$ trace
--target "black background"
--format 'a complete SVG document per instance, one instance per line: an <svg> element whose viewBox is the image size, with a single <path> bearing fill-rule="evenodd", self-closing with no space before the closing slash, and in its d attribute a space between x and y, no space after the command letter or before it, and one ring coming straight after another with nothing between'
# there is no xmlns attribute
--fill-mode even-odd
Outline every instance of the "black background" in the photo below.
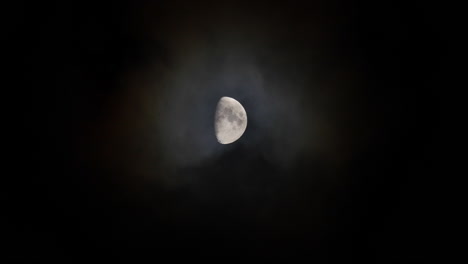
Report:
<svg viewBox="0 0 468 264"><path fill-rule="evenodd" d="M4 8L5 31L7 47L4 51L8 67L6 104L14 117L6 139L12 168L5 175L12 183L6 185L7 254L2 256L12 261L44 259L56 259L68 262L97 255L110 259L126 257L161 261L165 258L232 260L244 262L254 257L264 261L304 259L317 262L412 263L429 259L435 254L437 226L431 175L438 173L439 100L436 91L442 86L443 28L439 21L444 10L435 5L399 2L363 1L341 1L264 3L202 3L117 1L105 4L66 1L57 3L29 3L17 1ZM116 120L108 117L109 101L123 90L133 92L120 81L128 73L144 72L155 64L172 65L175 43L163 41L172 33L183 36L188 27L179 28L177 23L167 21L205 19L198 27L211 24L216 29L219 18L233 17L230 29L268 25L271 31L260 33L258 39L272 39L286 29L290 42L279 47L265 47L272 50L307 50L310 43L323 41L332 62L319 73L324 79L331 78L333 68L350 61L359 63L362 77L356 86L343 86L361 99L351 98L344 112L353 112L351 123L364 126L353 131L372 131L362 136L368 147L352 152L345 164L337 165L308 152L299 155L285 168L263 157L261 153L276 143L252 122L239 144L230 146L220 156L193 166L166 167L166 148L157 145L154 149L154 178L195 176L197 184L169 188L162 182L141 180L135 160L142 156L125 155L126 148L110 148L100 145L99 139L116 136L112 144L135 136L122 136L114 131ZM314 67L306 52L302 58L279 52L264 63L300 60L298 74L308 74L303 68ZM306 85L294 92L304 98L312 98L311 85ZM319 38L307 30L316 28L317 22L328 37ZM249 145L255 133L267 139L257 146ZM103 136L90 136L98 123L109 124L98 129ZM246 113L254 111L255 103L245 100ZM139 130L130 121L122 124L128 131ZM348 129L340 129L336 137L347 137ZM300 138L305 145L315 137ZM358 144L354 137L344 143ZM118 163L133 164L121 169ZM331 96L343 96L339 90ZM112 106L122 108L118 100ZM304 112L303 119L309 118L309 113Z"/></svg>

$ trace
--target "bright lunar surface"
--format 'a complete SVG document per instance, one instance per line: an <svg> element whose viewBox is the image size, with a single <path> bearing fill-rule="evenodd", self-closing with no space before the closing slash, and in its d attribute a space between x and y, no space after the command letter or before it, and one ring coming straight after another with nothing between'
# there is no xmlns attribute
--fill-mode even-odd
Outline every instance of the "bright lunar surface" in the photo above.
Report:
<svg viewBox="0 0 468 264"><path fill-rule="evenodd" d="M245 131L247 126L247 116L245 111L242 105L236 100L232 98L228 97L222 97L219 101L216 108L215 119L215 131L216 137L219 143L223 144L227 144L232 143L239 139Z"/></svg>

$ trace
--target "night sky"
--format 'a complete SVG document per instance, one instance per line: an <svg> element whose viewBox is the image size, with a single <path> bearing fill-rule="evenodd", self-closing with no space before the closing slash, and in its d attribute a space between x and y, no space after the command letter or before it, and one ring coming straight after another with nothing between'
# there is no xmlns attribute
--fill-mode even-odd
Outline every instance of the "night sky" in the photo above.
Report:
<svg viewBox="0 0 468 264"><path fill-rule="evenodd" d="M6 254L7 261L57 260L66 263L99 256L105 260L128 259L133 264L139 257L154 262L169 260L269 263L279 261L294 263L301 259L311 263L413 263L433 258L437 229L431 175L438 173L440 153L439 92L442 86L443 28L439 21L443 9L435 5L381 1L322 1L276 3L249 1L118 1L88 4L78 1L58 1L54 3L15 1L4 8L5 61L9 71L4 83L10 87L4 95L13 124L7 127L7 156L14 158L6 175ZM247 129L242 137L231 145L217 143L213 124L216 105L221 96L233 97L243 105L248 117Z"/></svg>

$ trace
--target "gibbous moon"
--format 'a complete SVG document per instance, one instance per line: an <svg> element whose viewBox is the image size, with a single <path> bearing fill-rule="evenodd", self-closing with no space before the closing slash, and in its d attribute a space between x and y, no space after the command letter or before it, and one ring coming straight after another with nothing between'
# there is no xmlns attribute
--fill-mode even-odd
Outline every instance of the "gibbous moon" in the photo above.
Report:
<svg viewBox="0 0 468 264"><path fill-rule="evenodd" d="M241 104L236 100L232 98L228 97L222 97L219 101L216 108L214 125L215 129L215 134L217 139L219 143L224 144L229 144L234 142L240 138L246 130L247 124L247 116L245 110Z"/></svg>

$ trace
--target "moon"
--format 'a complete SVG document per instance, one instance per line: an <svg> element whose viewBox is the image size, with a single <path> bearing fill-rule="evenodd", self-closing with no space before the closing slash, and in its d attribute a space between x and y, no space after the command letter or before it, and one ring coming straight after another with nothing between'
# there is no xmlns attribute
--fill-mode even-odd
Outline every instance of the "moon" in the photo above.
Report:
<svg viewBox="0 0 468 264"><path fill-rule="evenodd" d="M222 97L219 101L216 108L214 125L215 129L215 134L217 139L219 143L224 144L228 144L232 143L236 141L242 136L246 129L247 125L247 115L243 106L236 100L230 97Z"/></svg>

